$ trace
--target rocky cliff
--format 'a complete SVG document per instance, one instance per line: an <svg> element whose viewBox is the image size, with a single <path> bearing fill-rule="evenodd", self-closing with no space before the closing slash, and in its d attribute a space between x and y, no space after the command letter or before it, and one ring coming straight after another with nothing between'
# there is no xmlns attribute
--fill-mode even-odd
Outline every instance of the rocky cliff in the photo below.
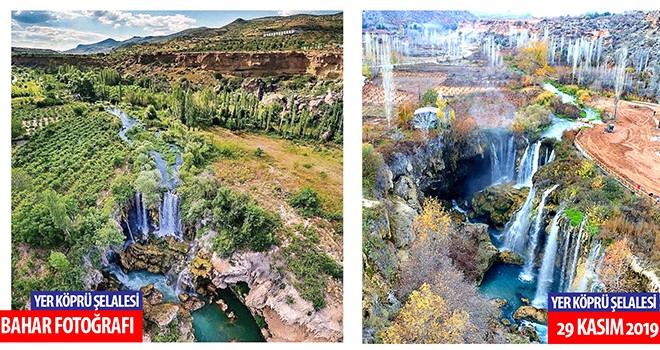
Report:
<svg viewBox="0 0 660 350"><path fill-rule="evenodd" d="M125 62L114 62L125 66L140 65L150 65L174 68L194 68L213 71L229 75L245 77L286 76L295 76L308 74L323 78L328 78L332 79L341 78L343 73L343 55L339 52L327 52L308 51L304 52L200 52L142 54L128 58ZM107 65L107 61L115 59L109 56L99 55L57 55L53 56L17 55L12 55L12 65L27 66L31 67L68 64L73 65L99 66Z"/></svg>
<svg viewBox="0 0 660 350"><path fill-rule="evenodd" d="M273 255L277 254L277 247L268 252L250 252L234 253L227 260L214 255L212 259L213 270L211 274L213 285L219 288L226 288L241 282L247 283L250 292L245 296L245 304L253 313L263 317L268 326L266 337L267 341L280 342L337 342L343 340L342 309L342 304L329 302L325 308L315 311L312 303L301 298L297 290L289 284L275 271L271 270Z"/></svg>

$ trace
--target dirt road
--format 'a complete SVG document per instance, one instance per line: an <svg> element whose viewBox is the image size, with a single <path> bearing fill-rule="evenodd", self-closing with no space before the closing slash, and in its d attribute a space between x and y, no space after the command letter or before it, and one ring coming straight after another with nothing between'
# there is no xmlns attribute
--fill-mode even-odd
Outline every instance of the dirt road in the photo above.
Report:
<svg viewBox="0 0 660 350"><path fill-rule="evenodd" d="M591 129L582 131L578 137L581 144L589 154L596 158L612 171L632 184L635 189L638 185L642 193L652 193L656 196L660 194L660 130L655 128L653 111L656 110L656 118L660 118L660 105L656 104L620 101L614 133L603 133L604 126L596 126ZM593 102L592 107L606 109L611 115L613 108L612 99L600 98Z"/></svg>

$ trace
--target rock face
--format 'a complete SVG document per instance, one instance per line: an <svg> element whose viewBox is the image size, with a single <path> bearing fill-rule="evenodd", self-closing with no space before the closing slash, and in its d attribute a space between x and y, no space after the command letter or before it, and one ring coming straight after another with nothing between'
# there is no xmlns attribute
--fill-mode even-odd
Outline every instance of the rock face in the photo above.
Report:
<svg viewBox="0 0 660 350"><path fill-rule="evenodd" d="M418 214L413 208L400 201L394 201L389 212L390 229L395 246L398 248L409 246L415 238L412 231L412 222Z"/></svg>
<svg viewBox="0 0 660 350"><path fill-rule="evenodd" d="M324 78L336 79L341 77L343 73L343 55L339 52L315 51L307 52L210 52L142 54L129 59L128 64L135 65L142 65L159 64L171 67L187 67L213 71L235 76L246 77L291 76L298 76L308 74ZM72 65L101 66L109 64L104 59L94 56L61 55L53 56L30 56L12 55L12 65L27 66L31 67L68 64Z"/></svg>
<svg viewBox="0 0 660 350"><path fill-rule="evenodd" d="M513 217L515 213L522 205L529 191L528 188L517 189L513 187L512 183L502 184L503 185L490 186L475 195L472 200L472 205L475 217L484 218L493 226L499 230L502 230L508 221Z"/></svg>
<svg viewBox="0 0 660 350"><path fill-rule="evenodd" d="M548 311L544 309L540 309L533 306L523 305L514 312L513 317L516 320L525 320L536 323L547 324L548 318Z"/></svg>
<svg viewBox="0 0 660 350"><path fill-rule="evenodd" d="M523 265L524 263L524 259L518 254L512 251L502 251L498 252L497 257L497 261L505 264L518 265Z"/></svg>
<svg viewBox="0 0 660 350"><path fill-rule="evenodd" d="M488 231L488 226L484 224L454 223L454 230L450 230L449 243L454 249L448 252L448 256L452 259L458 268L462 270L466 277L475 281L477 285L480 284L486 271L490 268L495 261L499 251L492 243Z"/></svg>
<svg viewBox="0 0 660 350"><path fill-rule="evenodd" d="M245 299L245 305L254 313L260 313L264 318L268 326L269 335L265 338L270 341L340 342L343 338L343 327L342 323L343 309L341 303L328 302L327 306L319 311L315 311L312 303L301 298L296 289L284 282L277 272L271 271L271 263L270 254L277 253L276 248L269 252L253 252L235 253L228 259L224 259L214 256L212 260L214 268L212 275L212 282L218 288L225 288L240 282L246 282L250 290Z"/></svg>
<svg viewBox="0 0 660 350"><path fill-rule="evenodd" d="M130 245L119 253L121 265L128 270L146 270L152 273L159 274L165 274L175 265L185 261L189 246L183 242L179 242L174 238L169 236L164 238L151 239L146 243L135 243Z"/></svg>
<svg viewBox="0 0 660 350"><path fill-rule="evenodd" d="M195 339L192 324L191 312L179 304L170 302L162 302L163 296L161 292L156 289L150 284L140 289L143 294L143 341L148 342L155 341L178 342L193 342Z"/></svg>
<svg viewBox="0 0 660 350"><path fill-rule="evenodd" d="M480 159L484 151L476 138L470 143L461 147L459 154L453 154L459 150L453 149L443 142L442 137L437 137L407 153L399 152L394 153L388 158L387 165L392 174L392 178L396 184L402 175L408 176L418 191L425 193L433 193L437 196L442 196L458 190L455 186L473 173L474 169L471 165L476 159ZM403 195L404 199L410 195ZM452 160L453 155L458 156ZM455 162L455 166L450 165Z"/></svg>

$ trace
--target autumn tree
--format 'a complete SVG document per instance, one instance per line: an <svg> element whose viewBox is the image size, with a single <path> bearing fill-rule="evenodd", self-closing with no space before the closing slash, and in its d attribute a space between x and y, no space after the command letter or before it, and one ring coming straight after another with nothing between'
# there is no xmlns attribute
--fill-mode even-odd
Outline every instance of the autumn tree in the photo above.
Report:
<svg viewBox="0 0 660 350"><path fill-rule="evenodd" d="M467 312L449 309L444 299L433 293L429 284L423 284L420 289L412 292L408 300L390 327L382 332L381 337L384 343L412 343L433 344L448 343L453 344L462 343L468 328L470 316Z"/></svg>
<svg viewBox="0 0 660 350"><path fill-rule="evenodd" d="M514 62L518 68L529 74L539 78L546 78L554 74L554 69L549 65L547 60L548 52L548 46L546 41L533 41L531 45L520 49L514 57Z"/></svg>
<svg viewBox="0 0 660 350"><path fill-rule="evenodd" d="M403 130L408 130L411 128L411 124L414 114L414 107L407 101L403 101L399 106L398 112L398 116L399 124Z"/></svg>

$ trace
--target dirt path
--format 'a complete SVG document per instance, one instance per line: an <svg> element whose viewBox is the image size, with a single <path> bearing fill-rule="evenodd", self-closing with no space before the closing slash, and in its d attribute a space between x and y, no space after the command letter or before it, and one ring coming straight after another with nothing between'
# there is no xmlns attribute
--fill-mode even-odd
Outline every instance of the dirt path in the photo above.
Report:
<svg viewBox="0 0 660 350"><path fill-rule="evenodd" d="M656 118L660 118L660 105L656 104L620 101L614 133L603 133L603 127L599 126L580 132L579 139L581 144L589 154L596 158L608 168L631 183L635 187L639 185L642 192L660 195L660 130L655 129L652 111L656 110ZM613 109L613 99L599 98L592 105L596 108L603 108L611 114Z"/></svg>

